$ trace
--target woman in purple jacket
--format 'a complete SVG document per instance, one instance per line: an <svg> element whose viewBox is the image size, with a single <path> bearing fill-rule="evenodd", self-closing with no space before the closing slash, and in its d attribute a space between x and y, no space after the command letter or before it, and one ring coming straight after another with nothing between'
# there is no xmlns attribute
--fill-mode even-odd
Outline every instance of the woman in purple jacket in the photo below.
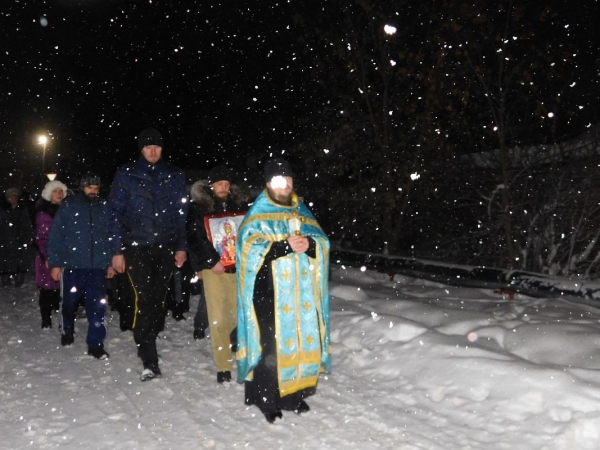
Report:
<svg viewBox="0 0 600 450"><path fill-rule="evenodd" d="M47 183L44 188L41 195L42 197L36 206L36 231L35 244L37 250L35 268L36 266L36 283L40 290L39 303L42 320L42 329L51 328L52 326L51 318L53 310L58 310L60 306L60 283L53 280L50 275L50 271L47 260L47 253L48 237L50 228L55 215L59 207L67 193L67 187L62 182L54 180Z"/></svg>

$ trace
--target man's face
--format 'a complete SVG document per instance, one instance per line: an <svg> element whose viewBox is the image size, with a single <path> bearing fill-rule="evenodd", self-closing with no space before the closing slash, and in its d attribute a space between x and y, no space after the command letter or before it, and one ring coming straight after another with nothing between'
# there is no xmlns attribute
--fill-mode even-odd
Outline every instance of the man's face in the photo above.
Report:
<svg viewBox="0 0 600 450"><path fill-rule="evenodd" d="M149 145L142 148L142 153L144 157L149 163L154 164L161 158L162 147L161 146L153 145Z"/></svg>
<svg viewBox="0 0 600 450"><path fill-rule="evenodd" d="M91 185L89 186L85 186L83 189L84 194L88 199L92 200L96 199L99 193L100 186L96 185Z"/></svg>
<svg viewBox="0 0 600 450"><path fill-rule="evenodd" d="M56 188L51 192L50 199L51 203L54 204L59 204L62 202L64 195L62 188L58 187L60 188Z"/></svg>
<svg viewBox="0 0 600 450"><path fill-rule="evenodd" d="M290 205L292 196L293 188L293 181L292 177L286 176L276 176L271 179L271 181L267 183L267 188L270 198L277 203L285 205Z"/></svg>
<svg viewBox="0 0 600 450"><path fill-rule="evenodd" d="M18 196L13 194L6 197L8 201L13 207L17 205L18 201Z"/></svg>
<svg viewBox="0 0 600 450"><path fill-rule="evenodd" d="M229 192L230 186L230 182L226 180L221 180L211 184L211 188L216 198L222 201L226 200Z"/></svg>

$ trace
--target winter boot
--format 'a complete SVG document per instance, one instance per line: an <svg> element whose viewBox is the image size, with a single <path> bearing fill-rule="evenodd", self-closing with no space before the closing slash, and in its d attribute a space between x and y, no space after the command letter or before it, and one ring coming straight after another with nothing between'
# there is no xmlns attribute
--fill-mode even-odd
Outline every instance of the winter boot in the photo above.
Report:
<svg viewBox="0 0 600 450"><path fill-rule="evenodd" d="M271 424L273 424L277 418L282 419L282 414L281 410L277 410L273 411L263 411L263 413L267 421Z"/></svg>
<svg viewBox="0 0 600 450"><path fill-rule="evenodd" d="M224 371L222 372L218 372L217 375L217 382L221 384L224 382L231 382L231 372L229 371Z"/></svg>
<svg viewBox="0 0 600 450"><path fill-rule="evenodd" d="M140 379L142 382L150 380L154 378L160 378L162 375L161 371L157 363L153 364L145 364Z"/></svg>
<svg viewBox="0 0 600 450"><path fill-rule="evenodd" d="M74 342L74 337L71 333L71 335L61 335L61 345L64 346L69 346L73 344Z"/></svg>
<svg viewBox="0 0 600 450"><path fill-rule="evenodd" d="M88 351L88 355L92 356L97 359L100 360L106 360L109 358L109 354L102 348L89 348Z"/></svg>
<svg viewBox="0 0 600 450"><path fill-rule="evenodd" d="M10 281L10 275L7 275L3 274L2 276L1 274L1 279L2 287L5 287L10 286L11 282Z"/></svg>
<svg viewBox="0 0 600 450"><path fill-rule="evenodd" d="M204 329L196 328L198 329L194 329L193 336L195 340L200 340L205 338L205 331Z"/></svg>

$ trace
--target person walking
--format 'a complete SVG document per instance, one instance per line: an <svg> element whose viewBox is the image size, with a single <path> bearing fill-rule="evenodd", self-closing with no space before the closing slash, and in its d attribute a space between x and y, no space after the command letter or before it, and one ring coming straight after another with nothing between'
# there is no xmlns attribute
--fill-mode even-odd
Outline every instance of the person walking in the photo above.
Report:
<svg viewBox="0 0 600 450"><path fill-rule="evenodd" d="M51 268L50 273L55 282L62 281L62 298L61 345L68 346L74 343L75 325L75 315L83 298L88 325L87 340L88 354L102 361L110 356L104 348L104 341L106 334L105 313L107 305L105 286L107 278L112 278L115 272L111 265L111 251L108 231L109 211L105 201L98 196L101 183L100 177L92 173L88 173L81 177L78 193L65 199L56 214L50 230L48 242L48 261Z"/></svg>
<svg viewBox="0 0 600 450"><path fill-rule="evenodd" d="M289 163L284 158L274 158L265 163L266 188L257 198L246 215L239 229L236 259L237 263L237 293L238 299L237 356L238 380L245 383L245 404L257 406L270 424L282 416L282 410L290 410L299 414L310 410L304 398L315 392L320 372L331 372L328 275L329 269L329 240L311 213L294 192L293 173Z"/></svg>
<svg viewBox="0 0 600 450"><path fill-rule="evenodd" d="M52 328L52 311L58 311L60 307L61 296L60 295L60 283L51 278L50 267L48 261L48 238L51 225L60 205L67 194L67 186L58 180L54 180L46 183L42 192L40 200L36 203L35 230L35 238L34 245L36 249L35 270L36 268L36 283L40 290L39 297L39 304L42 321L41 324L42 329Z"/></svg>
<svg viewBox="0 0 600 450"><path fill-rule="evenodd" d="M23 285L28 266L27 261L29 254L29 247L33 241L33 229L31 219L27 208L19 199L22 191L14 186L5 190L5 198L6 202L0 205L0 277L3 288L11 285L11 277L14 281L14 287L19 287Z"/></svg>
<svg viewBox="0 0 600 450"><path fill-rule="evenodd" d="M231 335L236 326L237 318L237 302L235 268L235 236L232 234L234 223L226 218L228 213L234 213L241 218L245 212L246 206L241 204L241 199L231 195L231 188L232 173L226 166L216 166L209 171L208 180L195 182L190 190L191 204L188 222L188 237L192 266L202 280L208 316L208 320L213 357L217 372L217 383L230 382L234 356L232 352ZM219 240L207 227L210 218L221 218L223 235ZM195 331L195 335L201 336L205 331ZM208 240L211 235L214 241Z"/></svg>
<svg viewBox="0 0 600 450"><path fill-rule="evenodd" d="M141 154L137 161L126 164L118 169L114 179L109 198L109 206L113 217L110 223L110 233L112 241L112 265L118 273L126 273L133 287L135 307L131 327L143 367L140 380L145 381L162 375L159 365L156 340L163 328L166 314L166 297L169 280L173 273L174 266L182 267L187 258L186 220L188 209L185 179L179 168L162 159L163 139L157 129L147 128L138 135L138 148Z"/></svg>

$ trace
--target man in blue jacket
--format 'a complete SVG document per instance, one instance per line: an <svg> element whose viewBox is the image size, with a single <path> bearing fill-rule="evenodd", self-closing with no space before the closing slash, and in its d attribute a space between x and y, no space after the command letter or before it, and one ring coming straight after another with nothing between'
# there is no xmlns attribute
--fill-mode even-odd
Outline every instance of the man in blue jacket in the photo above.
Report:
<svg viewBox="0 0 600 450"><path fill-rule="evenodd" d="M64 347L73 344L75 315L82 298L85 298L85 308L89 326L87 336L88 354L98 359L104 360L109 356L104 347L106 329L104 317L107 303L105 292L105 279L113 277L115 273L111 266L111 251L108 232L109 212L106 202L98 197L101 182L99 176L89 173L81 178L79 192L74 196L67 197L57 212L50 229L48 245L48 259L52 278L57 281L62 280L62 294L61 343Z"/></svg>
<svg viewBox="0 0 600 450"><path fill-rule="evenodd" d="M144 367L140 379L144 381L161 376L155 339L163 328L166 312L166 295L169 281L175 266L181 267L187 258L186 220L188 208L185 178L178 168L162 159L163 138L157 130L149 128L142 131L138 137L138 145L141 155L138 160L120 167L115 175L109 199L109 206L113 215L110 225L110 232L112 240L112 264L117 273L126 273L133 288L135 312L131 326L139 355Z"/></svg>

